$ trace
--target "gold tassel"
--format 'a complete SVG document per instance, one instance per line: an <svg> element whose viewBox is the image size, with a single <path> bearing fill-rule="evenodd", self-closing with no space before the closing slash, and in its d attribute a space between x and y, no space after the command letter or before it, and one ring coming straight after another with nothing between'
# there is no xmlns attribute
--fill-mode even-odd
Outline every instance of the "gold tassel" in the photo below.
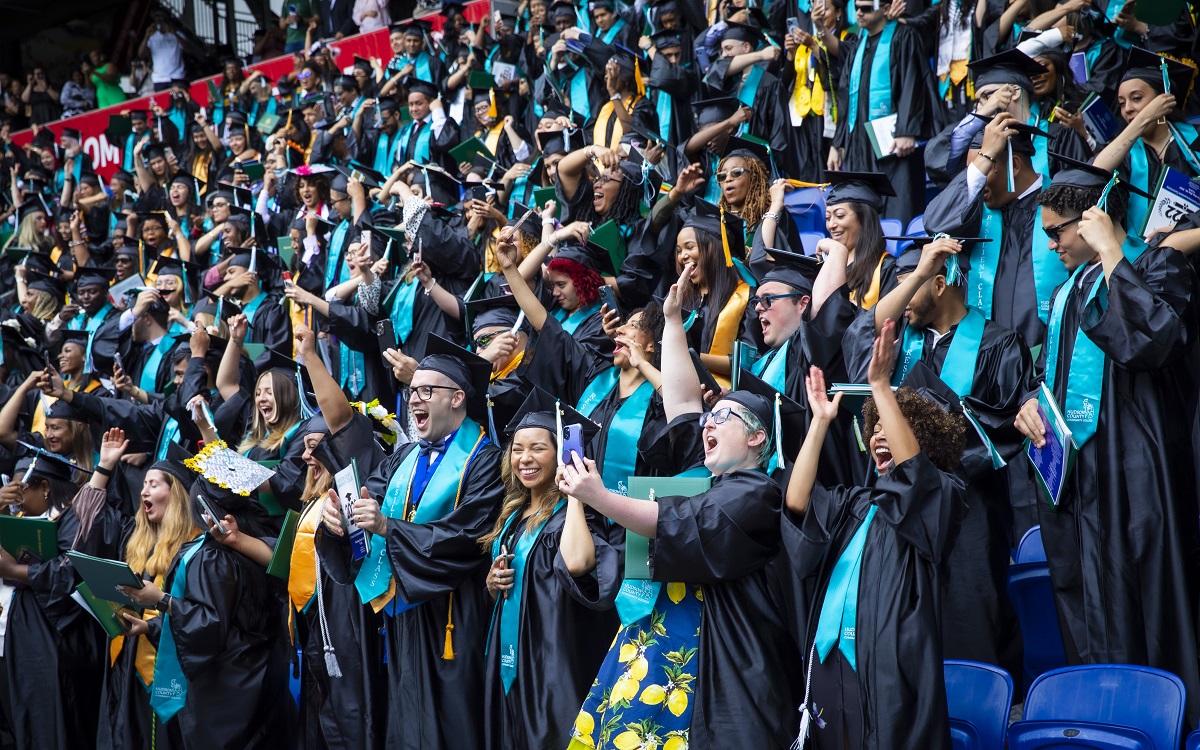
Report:
<svg viewBox="0 0 1200 750"><path fill-rule="evenodd" d="M494 119L499 119L498 111L494 89L489 89L489 102L488 117Z"/></svg>
<svg viewBox="0 0 1200 750"><path fill-rule="evenodd" d="M446 630L446 635L443 656L443 660L454 660L455 656L452 644L452 633L454 629L452 622L453 592L449 596L449 601Z"/></svg>
<svg viewBox="0 0 1200 750"><path fill-rule="evenodd" d="M724 219L725 212L721 207L720 212L721 239L725 262L725 267L733 267L733 262L729 246L726 225Z"/></svg>

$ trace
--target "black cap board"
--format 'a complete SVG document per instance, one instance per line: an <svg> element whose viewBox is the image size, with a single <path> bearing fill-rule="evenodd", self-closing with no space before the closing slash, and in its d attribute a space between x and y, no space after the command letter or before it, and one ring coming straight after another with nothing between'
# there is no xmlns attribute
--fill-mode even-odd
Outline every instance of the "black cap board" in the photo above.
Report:
<svg viewBox="0 0 1200 750"><path fill-rule="evenodd" d="M432 370L443 374L465 391L468 415L483 425L487 417L486 404L487 390L493 368L492 363L435 334L431 334L426 345L426 354L419 364L417 370Z"/></svg>
<svg viewBox="0 0 1200 750"><path fill-rule="evenodd" d="M518 410L505 427L504 432L509 435L514 435L517 431L528 428L541 428L549 431L557 443L557 431L560 418L557 412L561 412L561 422L563 426L581 424L583 435L582 445L587 446L600 430L600 426L564 402L540 387L534 386Z"/></svg>
<svg viewBox="0 0 1200 750"><path fill-rule="evenodd" d="M833 205L848 202L858 202L873 206L878 212L883 210L886 197L895 197L896 193L887 175L882 173L844 172L826 172L826 179L831 183L826 198L826 205Z"/></svg>
<svg viewBox="0 0 1200 750"><path fill-rule="evenodd" d="M1104 188L1113 177L1113 173L1092 165L1051 151L1049 155L1069 167L1053 174L1052 185L1057 186L1061 185L1089 189ZM1118 184L1118 188L1122 188L1134 194L1147 198L1154 199L1151 194L1126 181L1122 180Z"/></svg>
<svg viewBox="0 0 1200 750"><path fill-rule="evenodd" d="M814 257L778 250L768 249L767 254L774 262L774 267L763 276L760 282L760 286L772 282L778 282L803 292L811 293L814 281L819 272L821 263Z"/></svg>
<svg viewBox="0 0 1200 750"><path fill-rule="evenodd" d="M1018 49L1010 49L995 55L969 63L968 67L975 75L975 85L977 89L984 86L999 84L1017 85L1029 91L1034 87L1030 78L1047 72L1045 66Z"/></svg>

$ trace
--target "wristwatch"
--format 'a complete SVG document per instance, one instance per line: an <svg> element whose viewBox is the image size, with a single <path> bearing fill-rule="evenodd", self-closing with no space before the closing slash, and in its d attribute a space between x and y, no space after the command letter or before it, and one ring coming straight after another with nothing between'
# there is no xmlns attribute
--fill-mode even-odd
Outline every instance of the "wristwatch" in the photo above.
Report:
<svg viewBox="0 0 1200 750"><path fill-rule="evenodd" d="M169 594L164 594L163 596L155 606L155 609L161 613L165 614L169 613L171 597Z"/></svg>

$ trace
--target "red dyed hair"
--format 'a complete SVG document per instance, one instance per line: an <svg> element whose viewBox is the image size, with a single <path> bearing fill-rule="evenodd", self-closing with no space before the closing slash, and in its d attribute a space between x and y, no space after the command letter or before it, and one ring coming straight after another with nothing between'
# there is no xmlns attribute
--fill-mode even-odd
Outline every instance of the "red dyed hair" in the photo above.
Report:
<svg viewBox="0 0 1200 750"><path fill-rule="evenodd" d="M600 274L591 268L576 261L565 258L552 258L546 266L551 271L565 275L570 279L574 286L578 301L581 307L590 306L599 300L599 287L604 284Z"/></svg>

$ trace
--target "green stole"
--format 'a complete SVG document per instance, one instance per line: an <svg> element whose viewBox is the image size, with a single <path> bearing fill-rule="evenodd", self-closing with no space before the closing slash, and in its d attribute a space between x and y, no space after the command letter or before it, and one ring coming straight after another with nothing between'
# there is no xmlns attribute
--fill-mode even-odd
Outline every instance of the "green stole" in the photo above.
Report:
<svg viewBox="0 0 1200 750"><path fill-rule="evenodd" d="M466 473L473 458L487 441L484 430L470 418L465 418L431 475L411 520L415 524L428 523L442 518L455 508L462 494ZM387 591L392 580L393 571L386 554L387 538L372 533L370 552L357 574L354 584L363 603L367 604ZM414 447L405 458L389 480L381 510L384 517L401 519L411 500L412 481L420 450ZM419 605L405 602L398 596L392 603L397 613Z"/></svg>
<svg viewBox="0 0 1200 750"><path fill-rule="evenodd" d="M872 61L868 105L868 119L872 120L892 114L894 110L892 99L892 85L890 67L890 47L898 22L890 21L884 26ZM856 126L862 71L867 43L869 36L867 30L861 29L859 35L859 40L852 65L849 90L848 113L848 132L853 132Z"/></svg>
<svg viewBox="0 0 1200 750"><path fill-rule="evenodd" d="M968 306L979 309L988 320L993 318L993 300L995 279L1004 238L1004 223L1002 211L990 208L985 203L982 207L982 218L980 226L980 236L992 239L991 243L975 243L971 250L970 260L971 264L965 300ZM1032 239L1030 250L1034 276L1038 315L1044 323L1048 317L1051 297L1055 288L1065 280L1066 274L1056 256L1049 251L1048 243L1049 239L1042 230L1042 207L1038 206L1034 217ZM1012 248L1010 252L1020 252L1022 248Z"/></svg>
<svg viewBox="0 0 1200 750"><path fill-rule="evenodd" d="M644 381L618 408L607 428L608 435L601 473L606 487L619 494L628 496L627 478L635 474L638 453L637 444L643 428L654 389L649 381ZM613 366L596 376L587 386L575 409L588 418L599 403L619 386L620 368Z"/></svg>
<svg viewBox="0 0 1200 750"><path fill-rule="evenodd" d="M169 721L185 705L188 688L188 681L180 663L171 627L171 616L169 612L163 615L150 698L151 708L162 722ZM202 533L195 544L182 554L173 579L169 594L174 599L182 600L186 591L188 565L203 545L207 535Z"/></svg>
<svg viewBox="0 0 1200 750"><path fill-rule="evenodd" d="M591 315L599 310L603 303L598 301L587 307L578 309L572 313L568 313L561 308L556 308L552 314L567 334L573 336L580 325Z"/></svg>
<svg viewBox="0 0 1200 750"><path fill-rule="evenodd" d="M1081 328L1076 332L1071 358L1067 365L1066 401L1063 405L1063 414L1072 432L1072 437L1076 447L1081 448L1096 433L1103 392L1104 369L1107 355L1093 342ZM1054 299L1048 330L1045 381L1053 393L1057 384L1059 348L1061 344L1064 310L1078 277L1089 266L1081 265L1058 291ZM1103 307L1107 306L1108 287L1102 270L1086 295L1086 305L1098 297L1098 303ZM1129 234L1122 248L1123 254L1130 263L1134 262L1147 250L1147 245L1135 235Z"/></svg>
<svg viewBox="0 0 1200 750"><path fill-rule="evenodd" d="M517 674L517 652L520 646L519 637L527 558L545 525L566 506L566 498L558 501L550 517L533 529L526 529L509 553L513 555L508 565L514 572L513 587L508 596L498 596L493 611L492 618L493 624L498 610L500 614L500 674L505 695L509 693ZM499 537L492 543L492 560L499 556L502 543L510 528L519 517L519 513L514 512L507 520ZM487 656L491 639L484 648Z"/></svg>
<svg viewBox="0 0 1200 750"><path fill-rule="evenodd" d="M968 307L966 316L957 324L939 376L960 399L970 394L986 320L980 310ZM892 385L900 386L914 365L922 359L924 346L924 330L908 324L904 331L900 359L897 363L892 379Z"/></svg>

